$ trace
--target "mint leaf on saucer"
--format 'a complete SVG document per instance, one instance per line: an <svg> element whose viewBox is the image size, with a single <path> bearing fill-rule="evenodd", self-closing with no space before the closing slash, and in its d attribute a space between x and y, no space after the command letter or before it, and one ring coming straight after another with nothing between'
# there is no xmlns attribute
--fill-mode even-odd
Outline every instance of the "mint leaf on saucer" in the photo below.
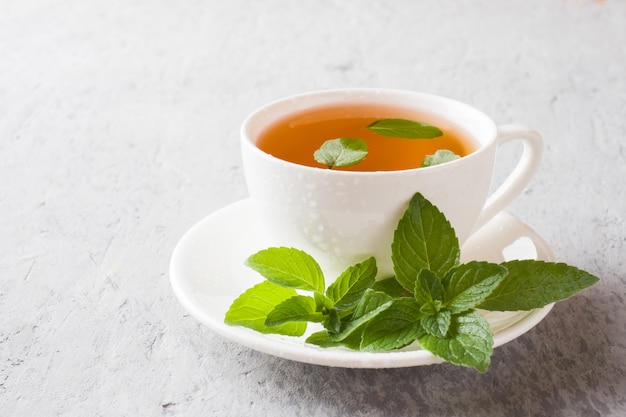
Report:
<svg viewBox="0 0 626 417"><path fill-rule="evenodd" d="M326 291L326 295L331 301L336 309L341 312L350 312L354 309L361 299L365 291L374 284L377 273L376 259L370 256L370 258L358 264L351 266L345 271L330 285Z"/></svg>
<svg viewBox="0 0 626 417"><path fill-rule="evenodd" d="M327 311L333 308L333 301L331 300L323 294L315 290L314 295L314 299L316 306L315 312L316 311L318 312Z"/></svg>
<svg viewBox="0 0 626 417"><path fill-rule="evenodd" d="M268 327L265 323L268 314L279 304L297 294L295 290L283 287L268 281L264 281L246 290L231 305L225 316L225 323L231 325L237 325L249 328L265 334L271 333L292 336L301 336L305 331L307 326L306 323L290 323L278 326Z"/></svg>
<svg viewBox="0 0 626 417"><path fill-rule="evenodd" d="M344 340L358 330L361 330L361 326L390 307L393 301L391 297L384 293L369 289L365 291L350 320L342 324L341 331L336 334L331 334L331 339L338 341Z"/></svg>
<svg viewBox="0 0 626 417"><path fill-rule="evenodd" d="M389 307L377 315L368 323L363 332L360 350L374 352L386 351L400 348L410 344L423 334L420 322L422 315L420 308L414 298L400 298L394 300Z"/></svg>
<svg viewBox="0 0 626 417"><path fill-rule="evenodd" d="M341 319L336 309L331 309L324 314L323 325L329 332L335 334L341 332Z"/></svg>
<svg viewBox="0 0 626 417"><path fill-rule="evenodd" d="M336 347L346 347L353 350L359 350L361 341L361 332L358 331L353 333L349 336L341 340L335 340L332 338L330 333L324 330L312 334L306 339L306 343L312 344L321 347L325 348Z"/></svg>
<svg viewBox="0 0 626 417"><path fill-rule="evenodd" d="M285 300L274 307L274 309L269 312L265 321L265 325L270 326L275 326L290 322L322 322L324 318L321 312L316 312L316 302L312 297L300 295L296 295Z"/></svg>
<svg viewBox="0 0 626 417"><path fill-rule="evenodd" d="M370 288L377 291L383 292L390 296L395 298L410 297L412 296L412 292L411 292L406 289L397 281L395 277L385 278L386 279L377 280Z"/></svg>
<svg viewBox="0 0 626 417"><path fill-rule="evenodd" d="M372 131L383 136L397 138L420 139L428 139L438 137L443 135L443 131L435 126L422 122L405 119L395 118L390 119L384 119L375 121L366 127Z"/></svg>
<svg viewBox="0 0 626 417"><path fill-rule="evenodd" d="M344 345L340 342L336 341L330 339L329 333L324 330L323 331L319 331L312 334L306 339L306 343L316 345L320 347L326 348L342 346Z"/></svg>
<svg viewBox="0 0 626 417"><path fill-rule="evenodd" d="M266 279L282 286L297 289L324 292L325 286L323 274L319 265L310 255L303 251L294 248L280 247L275 247L262 250L252 255L246 260L245 264L262 275Z"/></svg>
<svg viewBox="0 0 626 417"><path fill-rule="evenodd" d="M379 352L403 348L417 341L422 348L451 363L471 367L483 372L488 368L493 347L493 335L488 323L476 309L499 311L532 310L567 298L596 283L599 278L567 264L532 260L509 261L498 264L476 261L460 264L460 249L455 232L443 213L418 193L413 196L395 231L391 249L395 277L376 281L376 260L371 258L348 268L325 290L324 278L320 266L311 256L300 250L285 247L264 249L249 257L245 263L267 279L251 288L235 299L225 317L225 323L244 326L261 332L298 336L304 334L307 322L321 323L325 329L309 336L305 342L323 347L341 347L370 352ZM313 291L312 297L298 294L303 291Z"/></svg>
<svg viewBox="0 0 626 417"><path fill-rule="evenodd" d="M475 307L485 300L498 286L506 276L509 271L503 266L486 262L478 262L474 261L459 266L449 271L442 280L445 291L444 299L446 308L455 313L459 313Z"/></svg>
<svg viewBox="0 0 626 417"><path fill-rule="evenodd" d="M554 263L535 260L516 260L500 264L508 269L508 274L499 285L477 308L494 311L505 311L528 310L540 308L557 301L563 300L592 285L600 280L596 277L575 267L562 263Z"/></svg>
<svg viewBox="0 0 626 417"><path fill-rule="evenodd" d="M334 340L330 340L330 336L326 330L321 330L323 331L316 332L307 337L306 342L317 346L325 348L343 346L343 344Z"/></svg>
<svg viewBox="0 0 626 417"><path fill-rule="evenodd" d="M446 338L451 322L452 314L449 310L443 310L431 315L424 316L421 320L421 324L425 332L430 335L440 338Z"/></svg>
<svg viewBox="0 0 626 417"><path fill-rule="evenodd" d="M432 155L427 155L422 162L421 167L428 167L442 164L453 161L460 158L460 156L455 154L451 150L441 149L443 150L438 150Z"/></svg>
<svg viewBox="0 0 626 417"><path fill-rule="evenodd" d="M452 315L447 337L437 337L427 333L418 339L421 346L435 355L451 363L475 368L481 372L485 372L488 368L493 347L493 335L487 321L477 311L471 310L461 314Z"/></svg>
<svg viewBox="0 0 626 417"><path fill-rule="evenodd" d="M422 269L418 274L415 284L414 297L421 309L426 314L434 314L438 312L443 302L444 289L441 281L434 273L427 269Z"/></svg>
<svg viewBox="0 0 626 417"><path fill-rule="evenodd" d="M440 277L444 276L447 271L459 263L460 253L459 243L453 228L442 212L419 193L412 198L407 209L399 222L394 234L392 245L392 259L396 278L403 287L410 291L414 291L417 275L423 269L428 269Z"/></svg>
<svg viewBox="0 0 626 417"><path fill-rule="evenodd" d="M350 138L340 138L325 141L320 148L314 152L314 159L319 163L325 165L330 169L342 167L346 167L355 165L362 161L368 154L368 147L366 142L362 139Z"/></svg>

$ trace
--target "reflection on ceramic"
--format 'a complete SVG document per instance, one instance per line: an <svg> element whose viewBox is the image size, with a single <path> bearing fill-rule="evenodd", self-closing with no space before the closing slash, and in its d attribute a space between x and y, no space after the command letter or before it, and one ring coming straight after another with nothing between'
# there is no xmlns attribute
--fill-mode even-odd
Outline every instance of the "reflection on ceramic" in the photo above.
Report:
<svg viewBox="0 0 626 417"><path fill-rule="evenodd" d="M245 328L226 325L223 321L225 313L234 299L249 287L261 281L262 277L242 264L247 257L259 250L278 245L289 246L288 242L280 242L267 235L258 223L251 200L246 199L226 207L210 215L191 228L183 237L174 250L170 264L170 279L175 294L184 307L197 319L217 333L237 343L274 356L307 363L331 366L357 368L380 368L403 367L440 363L440 359L416 346L411 346L402 350L378 353L360 352L342 348L322 348L304 343L305 336L299 338L274 335L265 335ZM499 213L496 217L470 237L462 249L462 261L483 260L494 262L515 259L539 259L554 262L554 255L544 240L526 225L507 213ZM494 333L494 347L504 344L527 332L544 318L551 309L551 305L532 311L510 312L483 312ZM327 286L338 271L329 272L325 266L324 259L313 253L325 272ZM309 333L319 330L315 325L309 323Z"/></svg>

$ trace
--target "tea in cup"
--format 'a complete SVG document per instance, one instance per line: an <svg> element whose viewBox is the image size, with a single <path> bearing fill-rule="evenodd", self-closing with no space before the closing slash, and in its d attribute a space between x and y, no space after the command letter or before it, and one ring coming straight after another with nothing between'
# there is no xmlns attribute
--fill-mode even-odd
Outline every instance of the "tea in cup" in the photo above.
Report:
<svg viewBox="0 0 626 417"><path fill-rule="evenodd" d="M336 272L372 256L376 257L381 276L392 276L391 244L397 223L413 195L418 191L442 211L455 229L460 244L464 243L472 232L490 220L519 194L529 182L540 161L543 145L541 136L532 129L513 125L497 126L488 116L471 106L445 97L409 91L378 89L343 89L313 92L282 99L263 106L246 118L241 128L241 142L244 171L250 196L266 231L284 245L308 251L328 270ZM316 161L314 154L326 140L355 137L367 142L367 157L355 165L331 169ZM418 121L439 129L442 135L428 139L389 138L366 128L373 122L390 119ZM502 184L490 194L498 146L508 141L520 141L524 146L519 161ZM438 165L422 167L423 159L441 149L450 150L460 158Z"/></svg>

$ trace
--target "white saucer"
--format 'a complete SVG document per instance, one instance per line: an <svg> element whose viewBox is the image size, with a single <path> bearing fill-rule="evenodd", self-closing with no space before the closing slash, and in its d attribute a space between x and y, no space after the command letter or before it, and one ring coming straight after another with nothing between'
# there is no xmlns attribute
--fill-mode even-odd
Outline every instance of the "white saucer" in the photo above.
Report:
<svg viewBox="0 0 626 417"><path fill-rule="evenodd" d="M376 353L361 352L340 348L322 348L304 343L304 337L299 338L260 334L246 328L230 326L224 323L224 316L233 300L249 287L262 281L262 277L244 265L244 260L256 251L283 243L274 241L263 232L257 221L249 199L245 199L217 211L193 226L181 239L174 250L170 264L170 278L174 293L182 304L194 317L214 331L235 342L264 353L291 360L320 365L355 368L386 368L416 366L443 362L429 352L417 349ZM515 259L539 259L554 262L555 256L544 240L529 227L509 214L502 212L470 238L462 248L462 261L483 260L494 262ZM483 312L494 332L494 347L504 344L527 332L544 318L551 309L550 305L541 309L517 312ZM311 331L320 330L309 324Z"/></svg>

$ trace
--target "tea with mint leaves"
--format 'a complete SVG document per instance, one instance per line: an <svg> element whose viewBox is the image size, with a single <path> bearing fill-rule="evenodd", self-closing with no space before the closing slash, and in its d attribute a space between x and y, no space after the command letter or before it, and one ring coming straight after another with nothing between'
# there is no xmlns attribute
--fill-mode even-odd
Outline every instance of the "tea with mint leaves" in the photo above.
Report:
<svg viewBox="0 0 626 417"><path fill-rule="evenodd" d="M354 165L341 167L336 169L359 171L387 171L420 168L427 156L435 155L437 151L445 150L462 157L474 151L477 147L472 138L458 127L445 120L404 108L375 105L349 105L345 104L321 107L292 114L277 121L263 132L258 139L257 146L265 152L283 160L307 166L325 168L324 164L317 161L314 155L326 141L342 138L358 138L367 144L367 156ZM397 134L386 135L383 129L367 128L373 124L390 120L416 121L434 126L440 130L440 134L433 137L424 137L414 140L409 136L404 137Z"/></svg>

